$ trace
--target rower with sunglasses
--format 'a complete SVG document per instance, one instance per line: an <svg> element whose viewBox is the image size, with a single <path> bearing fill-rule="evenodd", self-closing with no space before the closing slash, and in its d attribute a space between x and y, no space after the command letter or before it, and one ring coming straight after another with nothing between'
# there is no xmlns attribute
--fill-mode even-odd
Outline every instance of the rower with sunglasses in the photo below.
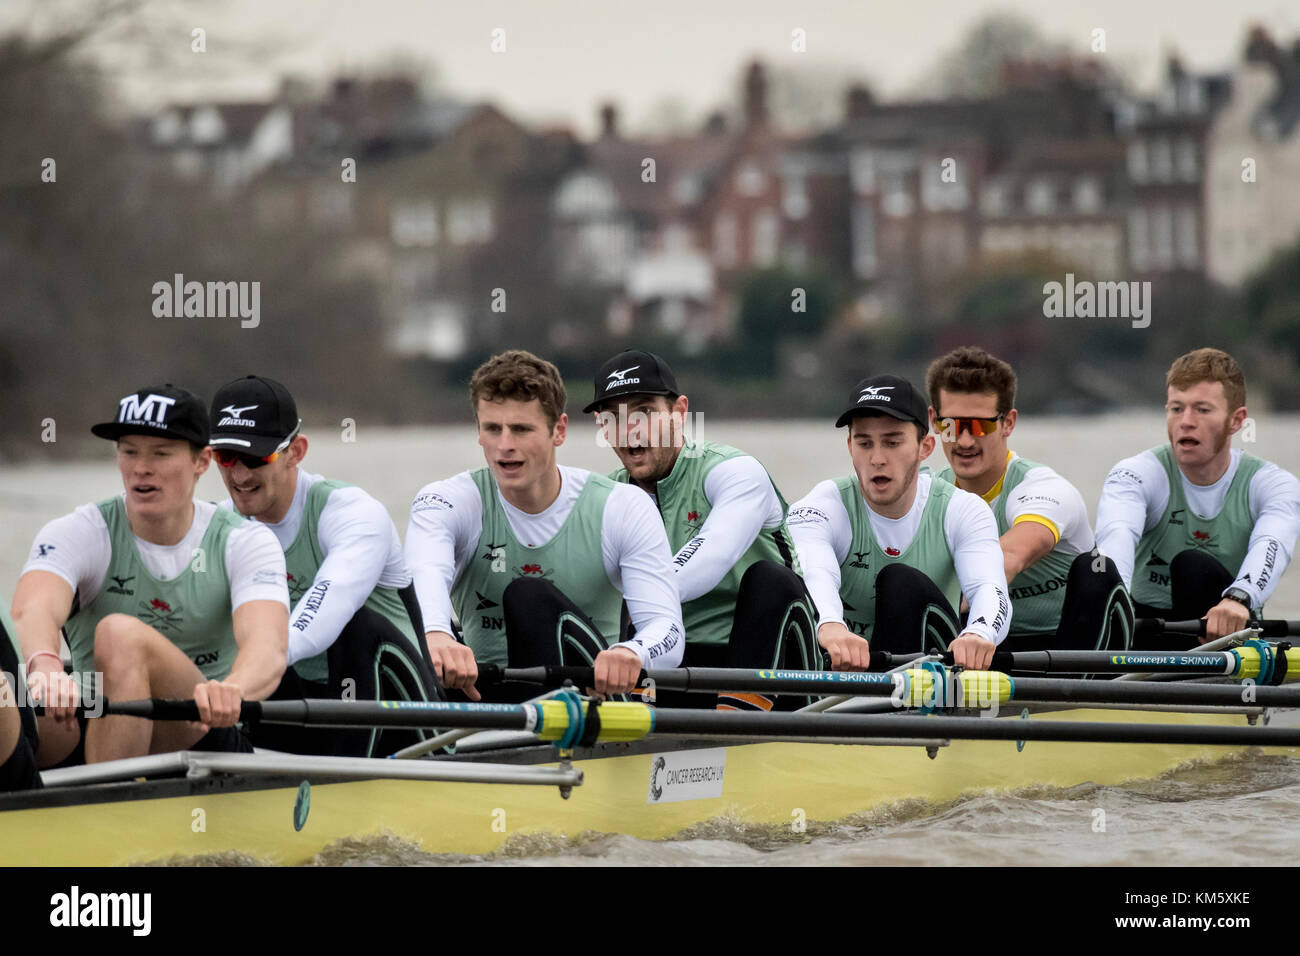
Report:
<svg viewBox="0 0 1300 956"><path fill-rule="evenodd" d="M238 723L241 701L265 699L284 673L288 608L284 556L268 530L194 497L196 485L211 463L208 411L199 396L169 384L135 391L120 400L116 419L93 426L92 434L116 443L117 462L125 492L49 522L37 534L13 599L13 621L25 660L25 672L33 701L46 706L39 727L38 765L82 762L95 762L184 749L251 752L252 746ZM98 690L110 699L194 698L201 724L111 716L88 721L77 712L80 700L90 701L95 677L103 678ZM66 674L59 651L62 627L71 653L74 674Z"/></svg>
<svg viewBox="0 0 1300 956"><path fill-rule="evenodd" d="M979 498L919 468L934 448L924 397L907 381L894 375L882 375L860 381L836 427L848 426L848 446L854 474L822 482L790 509L788 523L819 618L817 637L836 670L866 670L871 649L899 653L918 652L937 647L950 649L957 665L986 670L998 643L1005 638L1011 613L993 514ZM971 604L969 620L962 626L956 610L963 593Z"/></svg>
<svg viewBox="0 0 1300 956"><path fill-rule="evenodd" d="M934 361L927 372L927 388L932 404L928 412L950 466L938 476L980 497L992 508L997 522L1004 569L1009 585L1014 617L1003 650L1052 649L1126 649L1132 640L1133 610L1114 562L1094 553L1094 538L1081 492L1051 468L1010 452L1007 443L1019 419L1014 403L1018 379L1010 365L978 347L961 347Z"/></svg>
<svg viewBox="0 0 1300 956"><path fill-rule="evenodd" d="M439 700L443 694L422 651L420 617L395 524L383 506L361 488L309 473L300 466L309 448L293 397L283 384L268 378L250 375L224 385L213 398L211 445L230 497L221 506L267 526L283 549L292 608L289 622L288 669L273 699L297 698ZM373 757L379 750L379 731L299 728L262 725L253 734L257 745L294 752ZM383 734L384 749L390 752L419 737L409 732L388 731Z"/></svg>

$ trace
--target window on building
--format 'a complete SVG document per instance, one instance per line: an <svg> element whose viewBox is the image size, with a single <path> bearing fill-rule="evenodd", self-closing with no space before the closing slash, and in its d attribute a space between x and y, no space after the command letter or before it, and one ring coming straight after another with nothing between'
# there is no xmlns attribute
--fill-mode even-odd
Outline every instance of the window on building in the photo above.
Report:
<svg viewBox="0 0 1300 956"><path fill-rule="evenodd" d="M1000 179L987 182L981 187L980 202L981 213L989 217L998 217L1006 215L1010 212L1010 200L1008 187L1005 180Z"/></svg>
<svg viewBox="0 0 1300 956"><path fill-rule="evenodd" d="M852 245L854 270L859 277L866 279L875 278L878 272L878 267L875 210L869 202L859 201L853 205L851 220Z"/></svg>
<svg viewBox="0 0 1300 956"><path fill-rule="evenodd" d="M892 170L882 175L882 193L881 208L886 216L896 218L909 217L913 213L914 202L905 170Z"/></svg>
<svg viewBox="0 0 1300 956"><path fill-rule="evenodd" d="M1026 188L1026 207L1031 214L1038 215L1048 215L1054 212L1056 206L1055 185L1050 177L1039 176L1031 179Z"/></svg>
<svg viewBox="0 0 1300 956"><path fill-rule="evenodd" d="M755 214L752 225L752 260L757 266L765 267L773 265L777 260L779 245L780 221L775 209L763 208Z"/></svg>
<svg viewBox="0 0 1300 956"><path fill-rule="evenodd" d="M969 198L965 182L958 176L956 181L945 182L943 178L943 167L937 163L928 163L921 166L921 195L923 207L931 212L959 211L965 208Z"/></svg>
<svg viewBox="0 0 1300 956"><path fill-rule="evenodd" d="M490 241L493 235L492 206L485 198L471 199L453 201L449 207L447 217L447 228L449 239L456 244L480 243Z"/></svg>
<svg viewBox="0 0 1300 956"><path fill-rule="evenodd" d="M738 230L737 223L734 213L724 212L718 215L714 223L714 256L720 268L732 268L737 264L739 252L738 247Z"/></svg>
<svg viewBox="0 0 1300 956"><path fill-rule="evenodd" d="M1075 181L1073 191L1073 203L1075 211L1081 214L1090 215L1098 213L1102 207L1102 190L1099 178L1094 175L1079 176Z"/></svg>
<svg viewBox="0 0 1300 956"><path fill-rule="evenodd" d="M805 174L799 172L786 173L783 179L782 204L782 211L787 218L793 220L803 219L809 213L810 207Z"/></svg>
<svg viewBox="0 0 1300 956"><path fill-rule="evenodd" d="M1150 176L1148 157L1148 151L1146 141L1140 138L1135 138L1129 145L1127 155L1129 177L1133 182L1140 183L1146 182Z"/></svg>
<svg viewBox="0 0 1300 956"><path fill-rule="evenodd" d="M852 187L855 193L867 195L873 194L877 190L875 157L870 149L860 149L853 152L850 164L850 174Z"/></svg>
<svg viewBox="0 0 1300 956"><path fill-rule="evenodd" d="M737 172L736 177L736 189L740 195L750 197L761 195L765 189L767 184L766 176L760 167L753 161L745 161Z"/></svg>
<svg viewBox="0 0 1300 956"><path fill-rule="evenodd" d="M435 204L431 202L400 202L393 209L391 215L391 233L393 241L400 246L430 246L436 243L439 235Z"/></svg>
<svg viewBox="0 0 1300 956"><path fill-rule="evenodd" d="M1151 165L1151 178L1158 182L1170 182L1174 178L1173 155L1172 145L1169 138L1161 136L1154 139L1152 144Z"/></svg>

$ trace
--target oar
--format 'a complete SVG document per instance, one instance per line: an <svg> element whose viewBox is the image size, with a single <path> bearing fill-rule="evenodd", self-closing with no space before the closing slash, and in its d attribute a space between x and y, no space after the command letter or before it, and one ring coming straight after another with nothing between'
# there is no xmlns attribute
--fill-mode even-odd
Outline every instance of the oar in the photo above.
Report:
<svg viewBox="0 0 1300 956"><path fill-rule="evenodd" d="M783 694L821 694L893 697L899 706L939 706L983 707L1012 700L1077 704L1092 703L1128 703L1162 705L1198 705L1280 707L1300 707L1300 687L1290 687L1096 681L1055 678L1014 678L997 671L948 671L937 685L934 671L915 669L898 674L840 671L800 671L711 668L682 668L647 671L646 676L657 688L690 692L713 693L727 690ZM561 677L580 685L591 682L590 669L541 667L505 670L507 679L547 684Z"/></svg>
<svg viewBox="0 0 1300 956"><path fill-rule="evenodd" d="M449 748L458 741L477 732L467 728L461 728L440 733L430 738L404 748L394 753L392 757L396 759L415 759L445 747ZM555 696L560 691L552 690L531 699L525 703L532 703Z"/></svg>
<svg viewBox="0 0 1300 956"><path fill-rule="evenodd" d="M532 731L562 747L603 741L631 741L651 734L756 740L779 738L902 739L924 740L955 739L1300 747L1300 728L1108 723L934 716L724 712L650 707L646 704L618 702L600 704L568 699L555 699L534 704L468 704L433 702L289 701L245 702L245 715L267 722L333 727L375 726L419 728L455 726ZM198 715L192 701L145 700L113 704L112 713L157 719L192 720Z"/></svg>
<svg viewBox="0 0 1300 956"><path fill-rule="evenodd" d="M1146 636L1158 634L1184 635L1202 637L1206 635L1206 620L1169 621L1161 618L1136 618L1135 623L1135 635ZM1260 629L1264 637L1276 638L1300 635L1300 621L1294 620L1270 619L1250 622L1247 626Z"/></svg>
<svg viewBox="0 0 1300 956"><path fill-rule="evenodd" d="M1070 650L995 652L991 669L1009 671L1031 671L1049 673L1158 673L1192 675L1221 675L1243 679L1257 679L1261 672L1261 651L1253 646L1224 651L1193 651L1177 652L1155 651L1074 651ZM1273 653L1271 684L1300 681L1300 647ZM952 654L944 654L945 663L951 665Z"/></svg>

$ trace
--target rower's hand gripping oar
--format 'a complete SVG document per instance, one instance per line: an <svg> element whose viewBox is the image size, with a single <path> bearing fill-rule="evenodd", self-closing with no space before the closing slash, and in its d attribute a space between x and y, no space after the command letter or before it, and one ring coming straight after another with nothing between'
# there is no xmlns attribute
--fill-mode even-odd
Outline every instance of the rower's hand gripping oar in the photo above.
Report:
<svg viewBox="0 0 1300 956"><path fill-rule="evenodd" d="M1135 623L1135 636L1147 636L1163 634L1196 636L1202 638L1206 636L1206 619L1171 621L1160 618L1136 618ZM1280 638L1300 635L1300 620L1286 620L1278 619L1252 620L1245 626L1259 629L1264 638Z"/></svg>

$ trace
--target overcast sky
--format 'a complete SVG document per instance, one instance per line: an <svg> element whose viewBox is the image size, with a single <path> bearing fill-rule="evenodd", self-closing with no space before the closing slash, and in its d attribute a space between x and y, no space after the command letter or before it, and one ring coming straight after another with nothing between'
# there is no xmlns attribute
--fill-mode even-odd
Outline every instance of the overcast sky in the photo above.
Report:
<svg viewBox="0 0 1300 956"><path fill-rule="evenodd" d="M589 134L599 102L615 99L631 124L642 123L665 98L678 100L692 118L732 96L740 65L755 55L774 65L854 72L870 80L877 95L896 96L913 88L977 18L996 9L1022 13L1046 34L1087 56L1093 28L1106 30L1107 55L1144 86L1153 84L1168 52L1176 50L1194 70L1225 70L1237 61L1248 26L1260 22L1288 44L1300 31L1300 5L1293 0L1002 0L946 0L940 4L908 0L399 0L207 0L182 16L174 31L181 49L189 50L188 22L206 29L208 51L162 85L133 68L122 78L135 101L259 97L273 91L283 71L318 77L346 70L375 70L395 61L431 63L444 89L471 99L491 99L522 120L569 125ZM257 41L264 47L252 69L228 55L231 43ZM14 24L24 1L41 10L60 0L6 0L0 24ZM796 27L807 32L807 52L793 53L790 40ZM493 28L505 30L506 52L491 52ZM163 4L153 22L165 20Z"/></svg>

